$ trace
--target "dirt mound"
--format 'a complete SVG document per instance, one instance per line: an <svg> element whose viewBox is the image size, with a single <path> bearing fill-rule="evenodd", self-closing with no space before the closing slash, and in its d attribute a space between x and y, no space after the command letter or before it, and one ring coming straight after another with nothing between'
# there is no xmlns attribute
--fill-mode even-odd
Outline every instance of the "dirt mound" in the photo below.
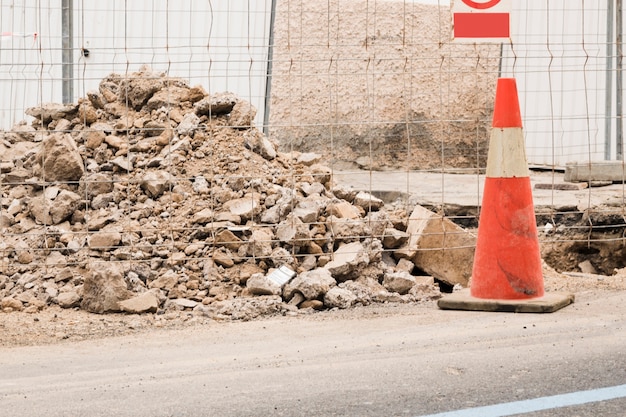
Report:
<svg viewBox="0 0 626 417"><path fill-rule="evenodd" d="M184 81L144 69L124 77L113 73L101 82L98 90L70 105L46 104L26 111L34 120L2 133L2 197L0 215L0 307L2 311L38 311L52 305L101 313L122 311L132 313L178 311L192 311L212 317L248 319L261 315L280 314L302 308L345 308L377 302L412 302L439 296L434 281L414 276L415 270L405 258L399 267L391 253L405 242L406 212L385 205L371 195L333 188L331 171L317 154L279 153L276 145L252 125L256 109L231 93L209 95L200 87L191 87Z"/></svg>
<svg viewBox="0 0 626 417"><path fill-rule="evenodd" d="M493 99L500 60L500 46L496 44L467 44L450 42L452 17L450 7L398 1L370 2L360 0L330 0L321 4L310 2L278 2L272 65L272 91L269 131L283 149L322 153L337 167L382 170L402 169L419 170L448 168L479 169L485 168ZM294 24L298 16L304 16L306 24Z"/></svg>

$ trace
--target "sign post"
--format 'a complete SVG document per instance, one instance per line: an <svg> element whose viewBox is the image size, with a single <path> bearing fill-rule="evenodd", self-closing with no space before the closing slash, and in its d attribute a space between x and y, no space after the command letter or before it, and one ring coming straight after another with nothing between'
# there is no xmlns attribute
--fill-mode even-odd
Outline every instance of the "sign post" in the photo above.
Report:
<svg viewBox="0 0 626 417"><path fill-rule="evenodd" d="M510 22L511 0L454 0L453 7L453 37L454 41L465 42L501 42L510 38Z"/></svg>

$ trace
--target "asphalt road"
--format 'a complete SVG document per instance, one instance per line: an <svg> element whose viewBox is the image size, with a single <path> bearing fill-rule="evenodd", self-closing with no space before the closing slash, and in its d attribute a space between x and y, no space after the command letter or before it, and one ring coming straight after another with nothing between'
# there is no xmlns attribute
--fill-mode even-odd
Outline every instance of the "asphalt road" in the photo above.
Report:
<svg viewBox="0 0 626 417"><path fill-rule="evenodd" d="M579 295L576 303L558 312L546 315L444 311L428 306L402 310L402 314L364 314L360 312L279 318L243 323L218 323L182 330L156 330L147 334L35 347L0 348L0 415L13 416L418 416L484 417L518 415L537 417L626 416L626 292ZM585 404L571 406L558 394L573 394L565 398L581 399ZM615 387L609 397L599 401L606 387ZM544 411L532 406L548 403Z"/></svg>

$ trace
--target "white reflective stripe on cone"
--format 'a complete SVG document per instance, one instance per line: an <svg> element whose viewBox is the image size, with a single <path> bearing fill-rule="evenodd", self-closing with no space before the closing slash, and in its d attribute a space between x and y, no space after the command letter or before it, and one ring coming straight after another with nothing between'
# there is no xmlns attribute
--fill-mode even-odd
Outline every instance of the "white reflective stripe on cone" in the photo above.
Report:
<svg viewBox="0 0 626 417"><path fill-rule="evenodd" d="M487 177L498 178L518 178L530 176L527 162L522 128L492 128L489 146L488 160L486 172Z"/></svg>

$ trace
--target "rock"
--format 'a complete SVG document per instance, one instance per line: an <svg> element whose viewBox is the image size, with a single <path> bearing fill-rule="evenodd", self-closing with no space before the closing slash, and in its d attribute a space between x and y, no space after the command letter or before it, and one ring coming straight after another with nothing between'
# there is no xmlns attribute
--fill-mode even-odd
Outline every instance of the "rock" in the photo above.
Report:
<svg viewBox="0 0 626 417"><path fill-rule="evenodd" d="M208 182L204 176L197 176L194 180L193 185L193 189L196 193L203 194L208 194L210 191L209 183Z"/></svg>
<svg viewBox="0 0 626 417"><path fill-rule="evenodd" d="M224 210L229 211L231 214L239 216L244 220L250 219L254 216L259 213L260 207L258 199L258 195L251 195L246 197L227 201L223 206Z"/></svg>
<svg viewBox="0 0 626 417"><path fill-rule="evenodd" d="M60 293L57 297L57 302L60 307L65 309L77 307L80 305L81 300L81 296L75 291L70 291L68 292Z"/></svg>
<svg viewBox="0 0 626 417"><path fill-rule="evenodd" d="M167 291L172 290L178 283L179 279L176 273L171 270L169 270L162 275L149 283L148 288L153 289L159 289Z"/></svg>
<svg viewBox="0 0 626 417"><path fill-rule="evenodd" d="M389 228L394 228L393 224L388 213L383 211L369 211L364 220L366 221L371 231L371 236L381 239L383 238L385 230Z"/></svg>
<svg viewBox="0 0 626 417"><path fill-rule="evenodd" d="M395 292L401 294L407 294L416 283L415 278L406 272L394 272L385 274L383 282L383 286L390 292Z"/></svg>
<svg viewBox="0 0 626 417"><path fill-rule="evenodd" d="M49 182L53 182L57 181L64 182L75 182L81 179L84 172L83 161L74 141L70 135L62 133L55 133L48 136L43 140L41 148L37 154L36 159L41 167L41 176L44 181Z"/></svg>
<svg viewBox="0 0 626 417"><path fill-rule="evenodd" d="M598 272L596 268L594 266L589 260L586 260L578 264L578 266L580 269L582 273L595 274L599 273Z"/></svg>
<svg viewBox="0 0 626 417"><path fill-rule="evenodd" d="M343 201L330 204L326 207L326 211L327 215L331 215L343 219L358 219L363 216L361 216L361 210L362 210L346 201Z"/></svg>
<svg viewBox="0 0 626 417"><path fill-rule="evenodd" d="M405 258L400 258L402 259L399 259L395 267L396 271L401 272L405 272L411 274L415 268L415 264L409 260Z"/></svg>
<svg viewBox="0 0 626 417"><path fill-rule="evenodd" d="M107 145L115 150L124 149L122 148L127 148L128 146L127 140L121 137L114 135L108 135L110 136L106 136L104 141L108 144Z"/></svg>
<svg viewBox="0 0 626 417"><path fill-rule="evenodd" d="M291 299L296 292L302 294L306 300L310 300L317 299L324 296L332 287L336 286L336 282L327 269L321 268L316 268L316 269L302 273L286 284L283 290L283 298L288 301Z"/></svg>
<svg viewBox="0 0 626 417"><path fill-rule="evenodd" d="M318 203L314 201L306 200L302 202L292 211L293 215L298 217L303 223L312 224L318 222L320 208Z"/></svg>
<svg viewBox="0 0 626 417"><path fill-rule="evenodd" d="M215 219L215 214L213 210L209 208L205 208L195 213L192 218L192 222L196 224L205 224L211 222Z"/></svg>
<svg viewBox="0 0 626 417"><path fill-rule="evenodd" d="M77 112L78 106L74 104L45 103L40 106L26 109L25 113L41 122L45 125L49 124L52 121L70 117Z"/></svg>
<svg viewBox="0 0 626 417"><path fill-rule="evenodd" d="M319 300L306 300L302 302L297 306L301 309L307 309L307 308L315 310L323 310L324 306L324 305L323 301Z"/></svg>
<svg viewBox="0 0 626 417"><path fill-rule="evenodd" d="M299 154L296 160L297 162L306 166L310 166L316 164L318 164L322 162L323 156L319 154L315 153L307 152L309 153L303 153Z"/></svg>
<svg viewBox="0 0 626 417"><path fill-rule="evenodd" d="M272 253L273 249L272 244L274 240L274 236L270 229L256 229L252 231L252 234L248 240L247 251L247 255L256 258L264 258L269 257Z"/></svg>
<svg viewBox="0 0 626 417"><path fill-rule="evenodd" d="M113 191L113 184L114 184L112 176L106 173L96 173L85 175L82 179L80 185L80 194L85 196L89 200L90 200L99 195L109 193Z"/></svg>
<svg viewBox="0 0 626 417"><path fill-rule="evenodd" d="M408 258L420 269L440 280L450 285L460 284L465 287L467 286L471 275L476 239L475 235L465 230L448 219L420 206L416 206L410 216L408 221L407 232L410 236L409 241L405 246L394 253L397 258Z"/></svg>
<svg viewBox="0 0 626 417"><path fill-rule="evenodd" d="M264 274L254 274L247 280L246 284L246 288L254 295L280 295L282 291L282 287L275 282L270 279Z"/></svg>
<svg viewBox="0 0 626 417"><path fill-rule="evenodd" d="M257 111L255 107L247 101L243 100L239 100L233 107L230 113L229 121L229 125L236 128L243 129L247 129L251 127L256 116Z"/></svg>
<svg viewBox="0 0 626 417"><path fill-rule="evenodd" d="M217 116L230 113L238 100L237 96L229 92L225 92L212 95L204 98L194 104L194 107L197 115L202 115Z"/></svg>
<svg viewBox="0 0 626 417"><path fill-rule="evenodd" d="M84 100L79 100L78 113L78 117L82 123L86 125L90 125L99 119L96 110L90 102Z"/></svg>
<svg viewBox="0 0 626 417"><path fill-rule="evenodd" d="M372 300L376 302L383 303L404 303L405 299L400 294L387 292L388 291L384 291L373 295Z"/></svg>
<svg viewBox="0 0 626 417"><path fill-rule="evenodd" d="M46 198L44 195L32 198L29 203L29 209L32 216L36 219L38 223L51 225L58 224L70 218L76 209L81 197L77 194L67 190L63 190L53 199Z"/></svg>
<svg viewBox="0 0 626 417"><path fill-rule="evenodd" d="M353 275L359 271L360 269L369 264L370 260L369 256L363 245L359 242L352 242L341 246L334 252L332 261L325 265L325 267L334 278L340 280L345 280L347 276Z"/></svg>
<svg viewBox="0 0 626 417"><path fill-rule="evenodd" d="M183 298L176 298L169 301L169 302L181 309L191 309L195 308L198 304L198 302L189 299Z"/></svg>
<svg viewBox="0 0 626 417"><path fill-rule="evenodd" d="M133 297L119 302L119 306L121 311L131 314L156 313L160 305L159 298L153 291L147 291L145 292Z"/></svg>
<svg viewBox="0 0 626 417"><path fill-rule="evenodd" d="M310 184L305 182L301 184L301 189L304 195L306 196L319 195L323 195L326 190L325 186L321 183L317 182Z"/></svg>
<svg viewBox="0 0 626 417"><path fill-rule="evenodd" d="M405 232L398 230L394 228L386 228L383 233L382 241L384 249L396 249L406 244L409 238L409 234Z"/></svg>
<svg viewBox="0 0 626 417"><path fill-rule="evenodd" d="M371 235L371 230L363 219L336 218L335 216L328 216L327 222L335 240L345 242L349 242L359 240L363 236L367 236Z"/></svg>
<svg viewBox="0 0 626 417"><path fill-rule="evenodd" d="M305 224L299 217L291 213L290 213L285 220L278 225L275 233L276 237L279 241L290 245L297 248L303 247L307 246L312 237L309 229L309 225Z"/></svg>
<svg viewBox="0 0 626 417"><path fill-rule="evenodd" d="M225 251L221 250L218 250L213 253L212 258L215 264L218 265L222 266L226 268L230 268L234 266L235 264L233 258L233 256Z"/></svg>
<svg viewBox="0 0 626 417"><path fill-rule="evenodd" d="M346 309L352 306L356 302L357 298L353 293L346 289L337 287L332 287L324 296L324 303L327 307L331 308L335 308Z"/></svg>
<svg viewBox="0 0 626 417"><path fill-rule="evenodd" d="M353 204L362 208L367 212L372 211L378 211L384 206L384 202L380 199L379 199L368 193L364 192L360 192L354 197Z"/></svg>
<svg viewBox="0 0 626 417"><path fill-rule="evenodd" d="M21 168L17 168L5 174L3 179L3 183L15 185L20 184L25 184L28 179L32 177L32 173L28 170Z"/></svg>
<svg viewBox="0 0 626 417"><path fill-rule="evenodd" d="M81 308L87 311L100 314L108 312L117 312L121 311L119 302L132 297L132 293L128 290L124 279L122 273L117 264L104 264L99 267L94 269L85 278L83 286L83 298L81 304Z"/></svg>
<svg viewBox="0 0 626 417"><path fill-rule="evenodd" d="M162 81L157 74L153 73L148 68L142 68L139 72L123 79L119 83L118 94L117 99L122 103L128 103L129 107L139 111L143 107L153 95L163 87Z"/></svg>
<svg viewBox="0 0 626 417"><path fill-rule="evenodd" d="M263 157L268 160L272 160L276 158L277 154L276 150L276 146L264 135L260 132L256 131L246 131L244 134L244 142L246 147L257 153Z"/></svg>
<svg viewBox="0 0 626 417"><path fill-rule="evenodd" d="M228 249L236 251L245 243L232 232L228 229L224 229L219 232L215 235L215 242L216 246L222 246Z"/></svg>
<svg viewBox="0 0 626 417"><path fill-rule="evenodd" d="M133 171L134 168L132 162L128 157L122 156L118 156L110 161L111 164L117 167L123 172L129 172Z"/></svg>
<svg viewBox="0 0 626 417"><path fill-rule="evenodd" d="M174 117L171 117L172 111L178 108L182 102L190 101L190 90L187 86L172 85L168 85L155 93L147 102L143 110L153 111L162 108L173 109L170 112L170 116L174 121L177 117L174 111Z"/></svg>
<svg viewBox="0 0 626 417"><path fill-rule="evenodd" d="M23 303L20 301L14 298L10 297L6 297L0 300L0 308L4 311L22 311L24 307Z"/></svg>
<svg viewBox="0 0 626 417"><path fill-rule="evenodd" d="M81 198L78 194L63 189L54 200L50 208L50 215L52 220L52 224L58 224L70 218L76 209Z"/></svg>
<svg viewBox="0 0 626 417"><path fill-rule="evenodd" d="M92 249L104 251L108 251L113 250L121 243L122 237L121 233L114 231L101 231L90 235L88 239L88 246Z"/></svg>
<svg viewBox="0 0 626 417"><path fill-rule="evenodd" d="M142 179L140 183L141 188L149 197L153 198L157 198L163 194L167 188L171 181L171 176L168 172L162 171L151 172L145 174Z"/></svg>

